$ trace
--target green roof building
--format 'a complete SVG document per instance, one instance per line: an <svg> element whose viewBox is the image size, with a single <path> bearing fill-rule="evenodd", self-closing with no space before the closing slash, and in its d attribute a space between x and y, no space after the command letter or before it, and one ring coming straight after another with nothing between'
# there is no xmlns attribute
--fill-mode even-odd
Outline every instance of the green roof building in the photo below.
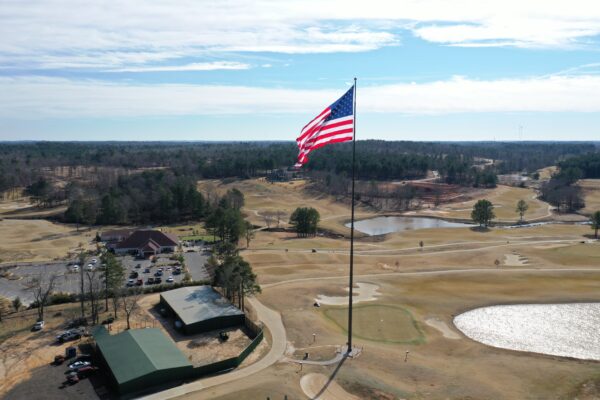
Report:
<svg viewBox="0 0 600 400"><path fill-rule="evenodd" d="M120 395L141 392L155 386L180 381L189 378L193 373L193 366L171 340L166 337L159 328L151 328L128 330L112 336L102 325L93 329L92 333L96 343L97 352L112 382L113 387Z"/></svg>

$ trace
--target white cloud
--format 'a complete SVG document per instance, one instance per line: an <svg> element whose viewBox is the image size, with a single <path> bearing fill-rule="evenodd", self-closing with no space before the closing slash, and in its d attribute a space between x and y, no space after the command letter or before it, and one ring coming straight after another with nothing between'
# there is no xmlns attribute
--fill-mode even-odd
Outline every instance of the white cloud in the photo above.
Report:
<svg viewBox="0 0 600 400"><path fill-rule="evenodd" d="M118 84L87 80L82 81L54 78L26 77L0 78L0 117L25 119L51 117L68 118L103 117L168 116L192 115L302 113L310 117L332 102L343 93L343 89L331 90L304 90L234 86L175 84L143 85L139 84ZM420 114L427 115L461 113L500 112L600 112L600 75L579 75L575 76L555 76L524 79L474 80L458 77L448 80L420 84L408 83L361 87L357 99L357 112Z"/></svg>
<svg viewBox="0 0 600 400"><path fill-rule="evenodd" d="M216 2L211 0L182 0L174 3L166 0L130 0L126 2L103 2L79 0L7 0L0 3L0 66L19 68L132 68L155 62L190 57L198 59L218 53L235 51L250 52L309 53L366 51L399 44L398 31L408 30L424 40L455 46L565 47L586 44L600 32L600 4L595 0L434 0L373 0L366 2L299 0L225 0Z"/></svg>
<svg viewBox="0 0 600 400"><path fill-rule="evenodd" d="M224 70L242 70L249 69L251 66L245 63L221 61L215 61L217 62L194 63L183 65L155 66L129 67L108 70L108 72L165 72L188 71L201 71Z"/></svg>

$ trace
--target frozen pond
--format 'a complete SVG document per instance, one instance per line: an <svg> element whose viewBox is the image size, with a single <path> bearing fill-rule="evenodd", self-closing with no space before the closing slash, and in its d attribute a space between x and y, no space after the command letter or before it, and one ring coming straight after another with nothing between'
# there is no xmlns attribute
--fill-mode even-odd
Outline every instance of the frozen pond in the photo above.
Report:
<svg viewBox="0 0 600 400"><path fill-rule="evenodd" d="M456 228L473 226L470 224L451 222L435 218L416 217L392 216L390 217L377 217L363 220L355 221L355 229L363 233L370 235L380 235L395 232L410 230L437 228ZM350 227L349 223L344 226Z"/></svg>
<svg viewBox="0 0 600 400"><path fill-rule="evenodd" d="M466 312L455 317L454 322L455 326L467 336L472 339L490 346L508 349L584 359L600 360L600 303L574 303L572 304L539 304L503 305L480 308Z"/></svg>

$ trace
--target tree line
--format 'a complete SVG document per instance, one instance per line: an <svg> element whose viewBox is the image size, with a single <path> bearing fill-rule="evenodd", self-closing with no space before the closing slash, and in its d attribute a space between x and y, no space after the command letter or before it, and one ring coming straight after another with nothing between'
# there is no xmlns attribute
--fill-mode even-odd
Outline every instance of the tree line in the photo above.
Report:
<svg viewBox="0 0 600 400"><path fill-rule="evenodd" d="M65 142L28 142L4 143L0 149L0 193L27 187L48 204L67 200L62 187L54 185L50 187L36 186L41 177L51 182L59 176L68 181L115 181L119 176L150 169L167 168L177 176L184 176L192 179L237 177L244 178L263 176L274 169L285 168L293 165L297 152L296 144L291 142L230 142L226 143L178 142L103 142L87 143ZM494 173L530 172L576 156L598 152L598 146L592 143L512 142L422 142L368 140L357 142L357 171L359 180L385 180L422 178L428 170L439 170L447 181L470 184L489 182L489 177L481 177L470 168L480 159L494 160ZM304 170L325 172L338 176L348 175L351 170L351 143L344 143L334 146L329 146L311 154L311 161Z"/></svg>

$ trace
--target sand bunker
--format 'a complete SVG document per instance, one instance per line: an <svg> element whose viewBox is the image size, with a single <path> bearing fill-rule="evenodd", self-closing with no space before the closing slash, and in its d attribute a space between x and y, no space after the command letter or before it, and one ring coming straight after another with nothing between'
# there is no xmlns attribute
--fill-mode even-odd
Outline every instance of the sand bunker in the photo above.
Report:
<svg viewBox="0 0 600 400"><path fill-rule="evenodd" d="M379 286L375 284L370 283L358 282L357 284L358 288L353 288L353 304L377 300L377 299L381 294L378 292ZM348 296L330 296L320 295L314 300L321 304L330 305L335 305L339 306L348 304ZM346 288L344 289L347 291L350 289Z"/></svg>
<svg viewBox="0 0 600 400"><path fill-rule="evenodd" d="M446 323L437 317L430 317L425 319L425 323L430 326L442 333L445 338L456 340L461 338L459 334L450 329Z"/></svg>
<svg viewBox="0 0 600 400"><path fill-rule="evenodd" d="M300 384L303 391L310 399L315 400L359 400L359 398L348 393L334 381L329 381L329 377L325 375L316 373L312 373L302 376Z"/></svg>
<svg viewBox="0 0 600 400"><path fill-rule="evenodd" d="M529 260L525 257L524 257L519 254L505 254L504 257L504 265L507 266L523 266L528 264Z"/></svg>

